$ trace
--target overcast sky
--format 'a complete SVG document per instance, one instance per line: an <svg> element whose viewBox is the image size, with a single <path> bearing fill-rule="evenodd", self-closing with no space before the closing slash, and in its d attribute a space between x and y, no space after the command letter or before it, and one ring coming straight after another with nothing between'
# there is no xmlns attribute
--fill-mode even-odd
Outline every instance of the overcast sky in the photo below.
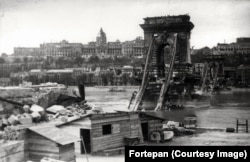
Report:
<svg viewBox="0 0 250 162"><path fill-rule="evenodd" d="M139 36L143 36L143 31L138 24L143 24L143 18L147 17L171 15L188 14L191 16L191 20L195 26L192 31L191 40L191 46L196 46L193 48L200 48L206 46L213 47L219 42L227 41L225 43L235 42L237 37L250 37L250 0L208 0L204 1L200 0L112 0L0 0L0 54L4 52L9 54L13 53L13 47L37 47L44 42L56 42L65 39L71 42L77 42L86 43L90 41L94 41L100 28L102 27L107 36L108 41L114 41L118 39L121 41L132 40Z"/></svg>

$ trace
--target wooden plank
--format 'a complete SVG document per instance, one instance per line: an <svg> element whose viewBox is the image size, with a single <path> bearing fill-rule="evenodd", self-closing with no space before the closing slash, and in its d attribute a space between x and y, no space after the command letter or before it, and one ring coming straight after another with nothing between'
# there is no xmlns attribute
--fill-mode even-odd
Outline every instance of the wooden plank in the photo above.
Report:
<svg viewBox="0 0 250 162"><path fill-rule="evenodd" d="M102 151L106 149L110 149L118 147L124 147L124 144L115 144L117 145L108 146L94 147L92 152L94 153L97 152Z"/></svg>
<svg viewBox="0 0 250 162"><path fill-rule="evenodd" d="M97 144L92 147L94 147L100 149L107 148L111 148L118 145L120 146L124 146L124 140L119 140L121 141L115 141L108 144L108 143Z"/></svg>
<svg viewBox="0 0 250 162"><path fill-rule="evenodd" d="M101 123L102 124L112 122L112 123L115 122L120 121L124 121L129 120L129 116L121 116L123 117L110 118L106 119L102 119L94 120L91 122L93 127L94 124L100 124Z"/></svg>
<svg viewBox="0 0 250 162"><path fill-rule="evenodd" d="M46 151L32 150L28 150L30 154L50 154L59 155L59 153L57 152Z"/></svg>
<svg viewBox="0 0 250 162"><path fill-rule="evenodd" d="M118 138L119 139L120 138L124 138L125 136L129 136L130 134L130 132L126 132L128 133L120 134L116 134L107 136L103 136L94 138L92 138L93 141L97 141L102 142L111 141Z"/></svg>
<svg viewBox="0 0 250 162"><path fill-rule="evenodd" d="M58 157L60 155L57 153L47 152L43 151L45 152L37 151L35 151L29 150L28 157L33 156L39 156L44 157L49 156L53 157L51 156L55 157Z"/></svg>
<svg viewBox="0 0 250 162"><path fill-rule="evenodd" d="M116 146L124 146L125 142L124 144L124 140L120 140L122 141L115 141L109 144L105 143L101 144L97 144L93 146L93 150L94 149L100 150L108 148L112 148Z"/></svg>
<svg viewBox="0 0 250 162"><path fill-rule="evenodd" d="M75 141L80 140L75 137L71 135L66 132L65 132L54 126L37 126L33 127L27 128L31 131L43 137L48 139L61 145L65 145L67 144L77 142Z"/></svg>
<svg viewBox="0 0 250 162"><path fill-rule="evenodd" d="M56 149L61 145L54 145L54 143L53 142L49 143L40 143L43 141L39 141L39 143L28 143L29 148L31 146L37 146L48 147Z"/></svg>
<svg viewBox="0 0 250 162"><path fill-rule="evenodd" d="M106 141L97 140L93 140L93 144L96 145L108 145L115 142L120 141L124 141L124 140L123 136L122 138L116 138L112 140L113 139L110 139Z"/></svg>
<svg viewBox="0 0 250 162"><path fill-rule="evenodd" d="M66 125L60 126L60 129L64 127L68 127L69 126L79 128L79 127L87 129L90 129L91 127L91 123L90 119L85 118L87 119L85 120L80 120L72 122Z"/></svg>
<svg viewBox="0 0 250 162"><path fill-rule="evenodd" d="M62 153L70 151L74 151L74 144L72 144L62 147L60 147L60 153Z"/></svg>
<svg viewBox="0 0 250 162"><path fill-rule="evenodd" d="M70 148L60 149L60 153L64 153L70 151L74 151L74 147L68 147Z"/></svg>
<svg viewBox="0 0 250 162"><path fill-rule="evenodd" d="M37 154L30 154L29 156L29 160L34 161L39 161L44 157L46 157L54 159L59 160L59 155L53 154L41 154L35 153Z"/></svg>
<svg viewBox="0 0 250 162"><path fill-rule="evenodd" d="M70 155L75 155L75 151L74 150L71 150L67 151L61 153L60 151L60 156L65 154L65 155L69 154Z"/></svg>
<svg viewBox="0 0 250 162"><path fill-rule="evenodd" d="M14 154L15 153L24 151L24 142L22 141L14 141L12 142L13 141L9 142L9 144L2 145L0 148L0 157L2 157Z"/></svg>
<svg viewBox="0 0 250 162"><path fill-rule="evenodd" d="M0 157L0 161L3 162L23 162L24 161L24 157L25 157L24 151L20 151L22 152L13 153L15 154L10 154L6 156Z"/></svg>
<svg viewBox="0 0 250 162"><path fill-rule="evenodd" d="M92 138L107 137L107 138L111 136L117 136L115 135L122 136L124 135L122 134L127 134L131 132L132 131L134 130L132 129L126 128L122 128L121 127L120 132L114 133L107 135L103 135L103 134L102 130L94 131L93 130L92 137Z"/></svg>
<svg viewBox="0 0 250 162"><path fill-rule="evenodd" d="M107 143L97 143L91 147L93 147L93 150L94 152L97 151L110 148L114 148L120 146L118 147L124 146L124 139L119 139L121 140L111 141Z"/></svg>
<svg viewBox="0 0 250 162"><path fill-rule="evenodd" d="M121 136L128 134L130 132L128 129L126 134L126 132L119 133L115 133L107 135L103 135L102 132L98 133L99 132L93 133L92 138L108 138L112 136L118 136L116 135Z"/></svg>
<svg viewBox="0 0 250 162"><path fill-rule="evenodd" d="M74 160L75 160L75 151L74 144L68 144L70 145L60 147L60 154L59 156L61 160L69 161Z"/></svg>
<svg viewBox="0 0 250 162"><path fill-rule="evenodd" d="M133 120L138 120L139 122L139 115L137 114L130 114L130 121Z"/></svg>
<svg viewBox="0 0 250 162"><path fill-rule="evenodd" d="M108 144L107 143L104 145L103 146L107 148L113 148L119 146L124 146L125 145L124 140L119 140L121 141L115 141Z"/></svg>
<svg viewBox="0 0 250 162"><path fill-rule="evenodd" d="M85 128L80 126L76 127L72 127L68 126L69 127L60 127L61 130L62 128L62 130L67 132L72 135L78 138L80 138L80 129Z"/></svg>
<svg viewBox="0 0 250 162"><path fill-rule="evenodd" d="M47 151L55 153L59 153L59 148L46 146L37 145L33 144L35 145L31 144L33 145L29 145L28 151L29 150L42 151L40 152L44 151Z"/></svg>
<svg viewBox="0 0 250 162"><path fill-rule="evenodd" d="M34 144L41 145L39 144L44 145L48 145L57 147L57 144L50 141L36 139L30 138L32 139L28 139L28 143L30 144Z"/></svg>
<svg viewBox="0 0 250 162"><path fill-rule="evenodd" d="M41 136L37 134L32 133L32 134L29 135L29 139L41 140L49 142L53 142L47 138Z"/></svg>
<svg viewBox="0 0 250 162"><path fill-rule="evenodd" d="M104 119L109 118L113 118L117 117L128 116L130 114L137 114L133 112L125 112L123 113L114 113L100 114L92 114L91 118L91 122L93 120L103 119L106 118Z"/></svg>
<svg viewBox="0 0 250 162"><path fill-rule="evenodd" d="M72 152L67 152L63 154L61 154L59 155L60 159L60 160L64 160L67 161L75 159L75 154L72 150Z"/></svg>
<svg viewBox="0 0 250 162"><path fill-rule="evenodd" d="M27 150L43 151L47 151L54 152L58 153L59 152L58 148L46 146L44 146L33 144L35 145L29 145Z"/></svg>
<svg viewBox="0 0 250 162"><path fill-rule="evenodd" d="M28 159L42 159L43 157L47 157L57 159L59 159L59 155L58 154L46 153L30 153L28 157L30 158Z"/></svg>
<svg viewBox="0 0 250 162"><path fill-rule="evenodd" d="M47 157L55 159L58 159L59 161L59 153L55 153L50 151L41 151L29 150L29 156L28 156L30 160L34 160L38 161L36 160L40 161L40 159L44 158L42 157Z"/></svg>
<svg viewBox="0 0 250 162"><path fill-rule="evenodd" d="M114 114L110 113L106 113L108 114L95 114L93 115L95 116L91 117L91 121L95 120L106 119L115 118L128 117L129 115L129 113L112 113Z"/></svg>
<svg viewBox="0 0 250 162"><path fill-rule="evenodd" d="M105 145L103 144L109 145L109 144L118 142L122 141L123 143L124 139L125 138L118 138L114 139L113 140L111 139L103 142L99 140L93 141L93 144L98 145Z"/></svg>

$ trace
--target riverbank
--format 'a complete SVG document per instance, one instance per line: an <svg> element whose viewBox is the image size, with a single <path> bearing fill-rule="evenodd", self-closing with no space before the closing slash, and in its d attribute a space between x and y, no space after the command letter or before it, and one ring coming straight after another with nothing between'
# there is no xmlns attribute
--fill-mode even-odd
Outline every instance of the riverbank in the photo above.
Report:
<svg viewBox="0 0 250 162"><path fill-rule="evenodd" d="M208 130L202 133L195 133L197 134L183 136L175 137L170 141L169 142L156 144L156 145L179 146L250 146L250 133L241 132L239 133L229 133L224 131L218 130Z"/></svg>

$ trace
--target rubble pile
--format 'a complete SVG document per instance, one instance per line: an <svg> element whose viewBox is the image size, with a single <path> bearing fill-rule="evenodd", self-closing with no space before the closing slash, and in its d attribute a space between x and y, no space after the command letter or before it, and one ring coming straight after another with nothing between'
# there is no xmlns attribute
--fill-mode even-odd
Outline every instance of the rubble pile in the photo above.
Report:
<svg viewBox="0 0 250 162"><path fill-rule="evenodd" d="M67 119L71 117L80 117L86 114L88 110L90 110L92 109L91 106L85 103L81 104L74 103L70 105L65 107L61 105L54 105L46 109L47 112L51 114L47 115L49 116L49 120L52 120L56 118L62 118L60 119L64 122L67 122Z"/></svg>
<svg viewBox="0 0 250 162"><path fill-rule="evenodd" d="M67 95L67 89L64 87L55 88L53 87L38 87L40 88L35 87L36 89L32 96L26 96L25 94L23 98L20 93L17 97L5 96L6 98L0 98L0 102L2 102L2 106L6 112L2 114L4 115L0 115L0 131L4 131L8 126L27 125L25 126L31 125L35 123L41 123L53 121L67 122L68 118L75 117L75 118L80 117L86 114L88 110L91 110L93 107L87 104L85 98L82 93L81 97L77 96L71 96Z"/></svg>
<svg viewBox="0 0 250 162"><path fill-rule="evenodd" d="M4 142L10 140L17 140L19 135L18 127L14 126L9 126L5 127L4 131L1 131L0 129L0 141Z"/></svg>
<svg viewBox="0 0 250 162"><path fill-rule="evenodd" d="M29 105L25 105L21 108L15 108L10 115L2 115L2 117L0 117L0 128L5 126L12 125L20 125L18 124L26 125L36 123L44 122L48 122L55 119L63 117L63 118L74 117L80 117L87 113L87 111L92 109L90 105L89 105L84 102L80 103L73 103L70 105L65 107L62 105L53 105L47 108L44 108L38 105L34 104L30 106Z"/></svg>

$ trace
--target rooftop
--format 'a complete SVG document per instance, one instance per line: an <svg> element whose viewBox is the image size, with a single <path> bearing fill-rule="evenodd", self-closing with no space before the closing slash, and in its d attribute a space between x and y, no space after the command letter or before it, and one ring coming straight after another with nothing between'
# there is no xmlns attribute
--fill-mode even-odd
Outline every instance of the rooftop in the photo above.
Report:
<svg viewBox="0 0 250 162"><path fill-rule="evenodd" d="M36 126L28 128L29 130L38 134L56 143L61 145L65 145L76 142L81 140L76 137L71 135L54 126L51 126L43 125L41 126Z"/></svg>

